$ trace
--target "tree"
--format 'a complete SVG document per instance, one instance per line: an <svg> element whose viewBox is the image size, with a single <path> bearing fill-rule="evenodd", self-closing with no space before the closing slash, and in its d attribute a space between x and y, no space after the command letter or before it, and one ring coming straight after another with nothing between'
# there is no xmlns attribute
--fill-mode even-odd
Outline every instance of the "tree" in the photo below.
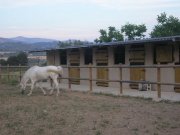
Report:
<svg viewBox="0 0 180 135"><path fill-rule="evenodd" d="M4 66L7 65L7 61L3 59L0 59L0 65Z"/></svg>
<svg viewBox="0 0 180 135"><path fill-rule="evenodd" d="M24 65L24 66L28 64L28 61L27 54L23 52L20 52L17 56L18 62L20 65Z"/></svg>
<svg viewBox="0 0 180 135"><path fill-rule="evenodd" d="M119 31L114 27L110 26L109 28L108 26L108 31L101 29L100 29L99 33L100 31L100 37L99 38L94 40L96 43L108 42L117 41L122 41L123 40L123 36L120 31Z"/></svg>
<svg viewBox="0 0 180 135"><path fill-rule="evenodd" d="M63 41L59 41L57 45L61 48L72 46L77 46L82 45L93 44L91 42L78 40L69 40L62 42Z"/></svg>
<svg viewBox="0 0 180 135"><path fill-rule="evenodd" d="M27 54L23 52L21 52L16 56L12 56L8 57L7 62L7 64L12 65L20 65L18 64L23 65L27 65L28 63L28 61Z"/></svg>
<svg viewBox="0 0 180 135"><path fill-rule="evenodd" d="M123 27L122 25L121 32L125 34L126 37L127 35L128 40L132 40L136 38L141 38L145 36L144 33L145 31L146 33L147 29L145 25L145 24L138 25L134 24L130 24L129 23L125 24Z"/></svg>
<svg viewBox="0 0 180 135"><path fill-rule="evenodd" d="M171 15L168 18L165 12L163 14L162 12L159 16L158 14L157 20L158 24L154 26L153 30L150 34L151 37L158 37L171 36L180 35L180 20L178 18Z"/></svg>
<svg viewBox="0 0 180 135"><path fill-rule="evenodd" d="M16 56L10 56L9 58L8 56L7 63L8 64L12 66L19 65L19 61Z"/></svg>

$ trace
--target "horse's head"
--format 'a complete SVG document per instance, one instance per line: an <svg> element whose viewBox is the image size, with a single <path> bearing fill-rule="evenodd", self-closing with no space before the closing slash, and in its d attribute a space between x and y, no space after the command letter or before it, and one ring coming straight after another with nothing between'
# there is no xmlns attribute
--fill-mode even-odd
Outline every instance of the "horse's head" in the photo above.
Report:
<svg viewBox="0 0 180 135"><path fill-rule="evenodd" d="M21 94L24 94L25 89L24 88L24 84L23 86L22 81L19 85L21 88Z"/></svg>

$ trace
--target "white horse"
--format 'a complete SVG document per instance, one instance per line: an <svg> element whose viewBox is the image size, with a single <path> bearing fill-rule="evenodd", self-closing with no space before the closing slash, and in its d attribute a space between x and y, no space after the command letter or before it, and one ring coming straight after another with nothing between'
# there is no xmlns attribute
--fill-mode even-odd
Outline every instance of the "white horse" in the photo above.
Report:
<svg viewBox="0 0 180 135"><path fill-rule="evenodd" d="M63 75L63 70L61 66L46 66L44 67L34 66L30 68L24 73L24 74L20 83L20 84L22 91L22 95L24 92L26 87L29 80L31 81L31 89L28 95L29 96L31 95L34 88L37 82L44 80L46 80L51 79L53 83L53 87L51 91L50 92L51 95L56 87L57 91L57 94L56 94L58 97L59 92L58 77ZM43 92L45 96L46 94L46 93L43 88L39 85L40 88Z"/></svg>

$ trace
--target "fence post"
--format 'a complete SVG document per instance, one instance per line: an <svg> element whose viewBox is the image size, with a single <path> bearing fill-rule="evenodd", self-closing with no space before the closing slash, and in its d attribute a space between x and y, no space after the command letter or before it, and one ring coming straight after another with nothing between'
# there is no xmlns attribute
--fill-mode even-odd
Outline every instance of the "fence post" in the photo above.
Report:
<svg viewBox="0 0 180 135"><path fill-rule="evenodd" d="M21 64L19 64L19 71L20 69L19 74L19 78L21 82L22 71L21 70Z"/></svg>
<svg viewBox="0 0 180 135"><path fill-rule="evenodd" d="M68 65L68 79L69 77L68 82L69 89L71 89L71 85L70 72L70 67Z"/></svg>
<svg viewBox="0 0 180 135"><path fill-rule="evenodd" d="M9 76L10 78L9 71L9 63L7 66L7 78L9 83L9 78L10 80Z"/></svg>
<svg viewBox="0 0 180 135"><path fill-rule="evenodd" d="M2 68L0 63L0 83L1 81L1 68Z"/></svg>
<svg viewBox="0 0 180 135"><path fill-rule="evenodd" d="M122 64L120 62L119 74L120 72L120 94L123 94L122 83L122 67L121 66Z"/></svg>
<svg viewBox="0 0 180 135"><path fill-rule="evenodd" d="M160 81L161 83L161 78L160 67L157 67L157 83L158 81L157 88L157 92L158 98L161 98L161 86ZM158 64L159 66L159 63Z"/></svg>
<svg viewBox="0 0 180 135"><path fill-rule="evenodd" d="M90 62L89 67L89 80L90 88L90 92L92 92L92 64Z"/></svg>

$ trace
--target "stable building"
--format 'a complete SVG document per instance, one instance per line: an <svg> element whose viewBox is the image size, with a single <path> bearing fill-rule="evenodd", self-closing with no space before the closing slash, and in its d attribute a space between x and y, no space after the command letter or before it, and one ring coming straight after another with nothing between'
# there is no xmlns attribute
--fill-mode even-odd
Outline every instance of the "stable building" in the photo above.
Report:
<svg viewBox="0 0 180 135"><path fill-rule="evenodd" d="M153 38L147 39L131 40L125 41L105 43L88 45L89 46L73 46L65 48L53 49L49 50L45 50L47 54L47 65L78 66L88 66L91 62L92 66L115 66L120 64L125 66L138 65L136 66L142 65L154 66L158 65L169 66L166 68L161 68L161 82L168 83L180 83L180 68L169 67L175 65L180 65L180 36L172 36L170 37ZM122 80L131 80L136 81L143 80L153 82L157 82L157 68L145 68L142 67L138 68L122 68ZM120 79L119 70L118 68L93 68L93 73L92 78L95 79L116 80ZM70 68L69 72L68 69L64 67L64 77L83 78L89 78L89 73L88 68L80 68ZM93 81L93 86L112 87L119 87L119 83L102 81ZM179 87L171 85L162 85L162 91L171 91L180 92L180 85ZM123 89L138 89L138 83L123 83ZM81 85L81 84L85 85L89 83L88 81L84 80L78 80L74 79L70 82L73 84ZM157 86L154 84L152 88L153 90L157 90ZM67 83L67 80L63 80L62 82Z"/></svg>

